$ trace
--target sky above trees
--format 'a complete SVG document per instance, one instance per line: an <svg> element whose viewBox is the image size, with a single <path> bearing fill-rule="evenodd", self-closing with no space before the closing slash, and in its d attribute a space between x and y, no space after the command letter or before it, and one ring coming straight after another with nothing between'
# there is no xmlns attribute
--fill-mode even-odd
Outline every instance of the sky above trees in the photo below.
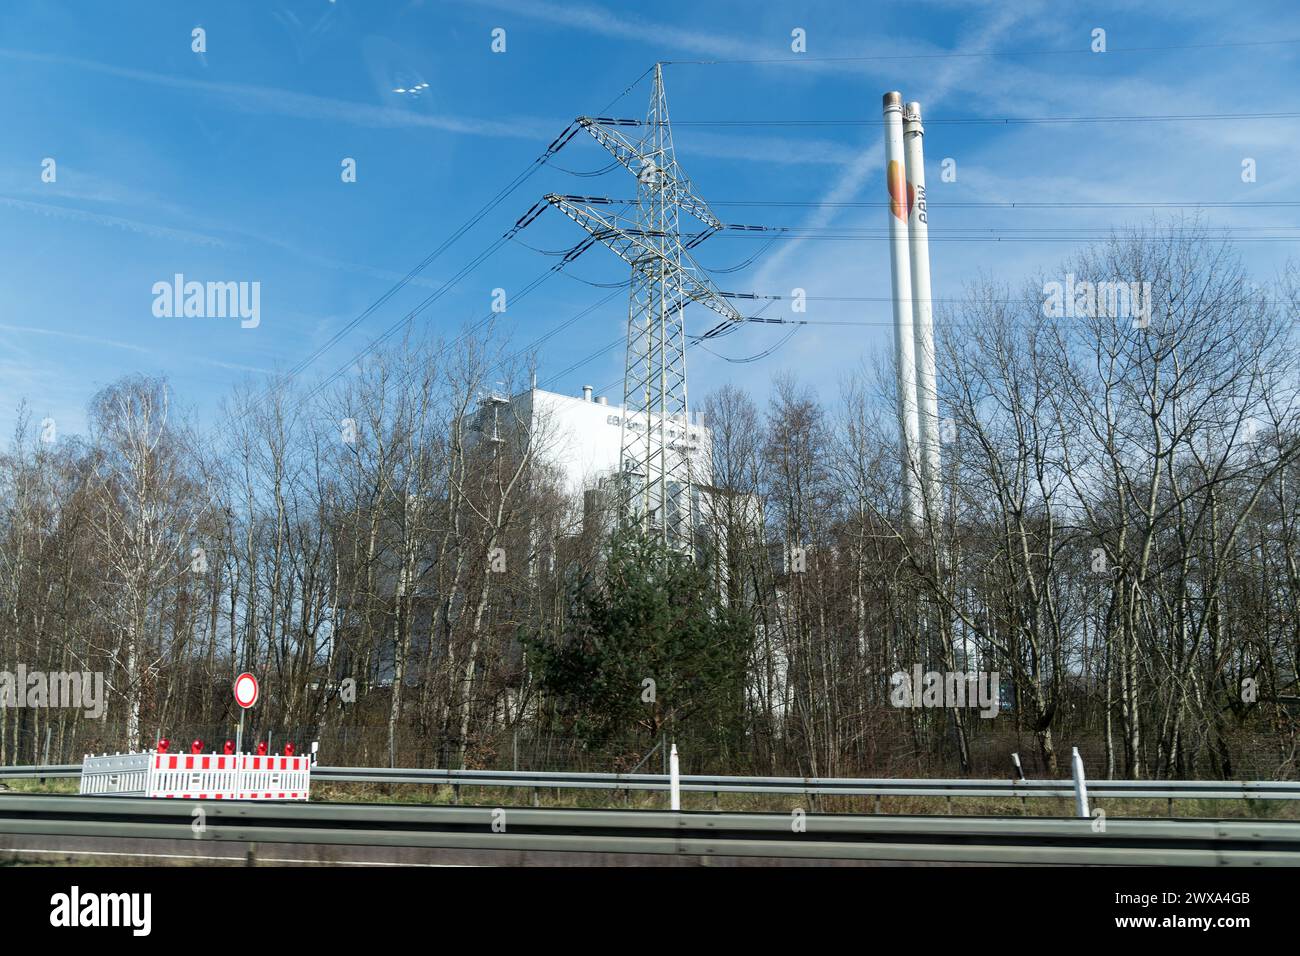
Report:
<svg viewBox="0 0 1300 956"><path fill-rule="evenodd" d="M1266 282L1292 255L1289 224L1297 196L1294 117L1223 120L1225 114L1293 111L1299 46L1289 3L1249 4L1225 19L1217 3L1099 4L1081 12L1050 3L802 4L793 9L743 3L667 3L635 12L617 4L504 1L396 4L311 0L278 4L8 4L0 14L0 55L10 87L0 159L0 428L10 431L21 398L65 433L84 433L90 396L127 373L164 375L205 423L240 379L293 370L311 386L342 368L444 286L414 320L419 332L448 336L491 313L494 289L508 293L498 327L518 349L536 348L542 383L565 392L621 381L626 267L599 245L524 295L581 237L571 223L551 212L462 275L546 191L626 198L635 183L589 137L576 138L379 307L366 311L512 181L579 114L644 116L647 67L662 59L680 161L724 221L802 228L804 239L715 235L695 252L723 290L785 296L805 289L810 320L859 323L785 329L757 324L690 354L693 394L733 381L765 395L775 372L788 369L828 390L849 370L888 354L890 329L881 161L880 94L895 88L926 106L935 296L956 298L972 280L1065 279L1062 263L1084 239L1205 204L1203 223L1229 228L1253 275ZM155 315L153 286L179 275L195 281L260 283L260 321ZM1114 117L1192 115L1215 119L1125 122ZM749 310L779 317L789 303L770 300ZM688 332L702 332L713 319L688 314ZM954 160L955 181L939 178L942 160ZM1101 117L1095 122L986 122ZM1106 52L1092 52L1095 30L1105 30ZM793 32L804 31L806 53L792 52ZM1255 181L1243 182L1244 160L1254 160ZM1048 203L1038 208L962 204Z"/></svg>

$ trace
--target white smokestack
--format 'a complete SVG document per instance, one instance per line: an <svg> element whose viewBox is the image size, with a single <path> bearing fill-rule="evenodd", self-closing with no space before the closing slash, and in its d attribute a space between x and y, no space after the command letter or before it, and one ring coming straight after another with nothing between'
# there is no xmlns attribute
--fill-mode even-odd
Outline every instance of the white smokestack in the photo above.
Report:
<svg viewBox="0 0 1300 956"><path fill-rule="evenodd" d="M922 476L927 516L934 517L941 509L939 421L938 416L932 298L928 238L928 214L923 152L923 131L920 103L907 103L904 113L904 147L908 197L911 208L908 222L911 284L913 299L913 329L917 370L916 377Z"/></svg>
<svg viewBox="0 0 1300 956"><path fill-rule="evenodd" d="M593 386L585 385L582 388L583 398L587 403L592 401Z"/></svg>
<svg viewBox="0 0 1300 956"><path fill-rule="evenodd" d="M889 195L890 252L897 376L898 412L900 424L904 517L909 526L916 527L920 524L922 509L919 475L919 430L910 256L909 252L907 179L905 169L902 98L899 92L889 92L883 98L887 190Z"/></svg>

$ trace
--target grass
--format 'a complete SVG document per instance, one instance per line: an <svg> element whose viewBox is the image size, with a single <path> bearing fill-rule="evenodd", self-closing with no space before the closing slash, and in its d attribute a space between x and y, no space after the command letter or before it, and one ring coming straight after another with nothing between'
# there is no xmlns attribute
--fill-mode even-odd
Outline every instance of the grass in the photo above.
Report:
<svg viewBox="0 0 1300 956"><path fill-rule="evenodd" d="M36 778L21 778L19 779L0 779L0 783L5 784L12 792L43 794L64 794L69 793L76 794L79 790L79 782L77 778L47 778L43 784Z"/></svg>

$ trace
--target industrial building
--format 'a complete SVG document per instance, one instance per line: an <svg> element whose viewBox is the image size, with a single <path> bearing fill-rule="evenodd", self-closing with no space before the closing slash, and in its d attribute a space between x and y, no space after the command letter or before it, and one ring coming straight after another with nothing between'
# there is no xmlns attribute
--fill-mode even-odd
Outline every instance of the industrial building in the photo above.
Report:
<svg viewBox="0 0 1300 956"><path fill-rule="evenodd" d="M592 386L584 386L580 395L567 395L534 387L510 397L492 393L481 398L466 433L478 440L498 440L516 424L527 428L537 459L556 475L561 490L574 501L584 501L584 513L589 516L602 498L612 492L620 471L620 458L624 429L642 430L647 427L662 428L660 416L625 416L622 405L611 404L606 396L594 396ZM689 426L670 419L666 426L667 440L689 459L694 501L693 511L697 525L704 511L699 500L699 488L712 486L712 433L696 412Z"/></svg>

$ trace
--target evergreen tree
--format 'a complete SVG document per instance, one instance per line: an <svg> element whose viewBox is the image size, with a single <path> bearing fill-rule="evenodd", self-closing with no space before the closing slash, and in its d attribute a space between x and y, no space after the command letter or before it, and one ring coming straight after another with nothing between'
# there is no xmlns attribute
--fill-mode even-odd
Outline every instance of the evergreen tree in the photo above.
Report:
<svg viewBox="0 0 1300 956"><path fill-rule="evenodd" d="M601 572L584 574L573 587L570 627L555 640L526 639L543 690L555 697L569 729L594 746L644 733L652 741L664 730L679 743L688 739L724 745L743 733L744 680L755 628L745 614L723 604L705 569L686 557L667 551L661 543L632 529L615 534Z"/></svg>

